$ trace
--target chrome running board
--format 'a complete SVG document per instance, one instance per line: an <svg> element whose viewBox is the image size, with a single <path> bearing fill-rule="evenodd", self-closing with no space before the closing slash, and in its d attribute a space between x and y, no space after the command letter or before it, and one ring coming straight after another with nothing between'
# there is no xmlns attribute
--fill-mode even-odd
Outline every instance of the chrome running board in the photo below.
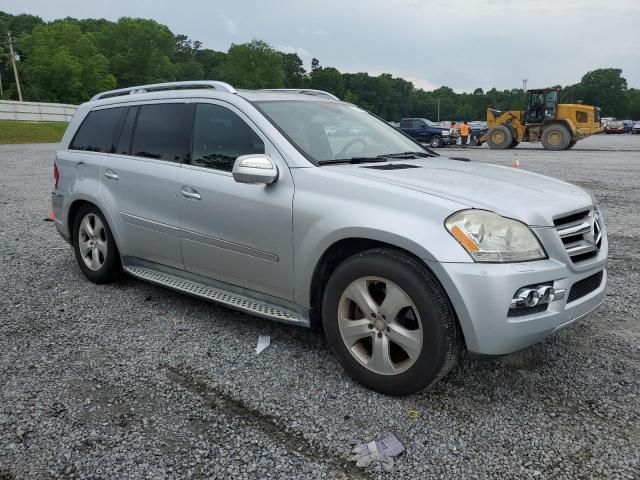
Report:
<svg viewBox="0 0 640 480"><path fill-rule="evenodd" d="M124 265L123 269L133 277L177 291L217 303L224 306L256 316L280 322L305 326L309 326L309 321L303 315L292 310L263 301L256 300L246 296L228 291L193 280L180 277L176 275L137 265Z"/></svg>

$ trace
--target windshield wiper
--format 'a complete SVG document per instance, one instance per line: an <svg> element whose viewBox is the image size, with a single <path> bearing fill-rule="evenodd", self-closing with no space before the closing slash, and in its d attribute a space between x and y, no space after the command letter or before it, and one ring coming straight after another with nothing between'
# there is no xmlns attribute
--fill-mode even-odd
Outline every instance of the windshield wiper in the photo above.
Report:
<svg viewBox="0 0 640 480"><path fill-rule="evenodd" d="M399 153L383 154L373 157L354 157L346 159L339 159L321 160L317 162L319 165L336 164L355 164L371 162L384 162L391 159L409 159L418 157L422 158L429 157L437 157L441 155L429 149L425 149L425 151L411 151Z"/></svg>
<svg viewBox="0 0 640 480"><path fill-rule="evenodd" d="M412 157L437 157L441 155L429 149L425 151L411 151L399 153L380 155L389 158L394 158L409 159Z"/></svg>
<svg viewBox="0 0 640 480"><path fill-rule="evenodd" d="M374 157L355 157L344 159L340 159L320 160L317 162L319 165L338 164L343 164L345 163L350 164L354 164L374 162L383 162L387 161L389 157L386 155L381 155Z"/></svg>

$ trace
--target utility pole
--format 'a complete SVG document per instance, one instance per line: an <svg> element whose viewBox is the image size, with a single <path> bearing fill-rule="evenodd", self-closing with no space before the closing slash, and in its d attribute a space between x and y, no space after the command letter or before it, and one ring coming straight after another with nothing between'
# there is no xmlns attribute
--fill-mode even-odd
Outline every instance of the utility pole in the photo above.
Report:
<svg viewBox="0 0 640 480"><path fill-rule="evenodd" d="M15 61L15 55L12 42L11 32L7 32L9 46L11 59L15 78L19 101L22 102L22 96L19 79L18 73Z"/></svg>

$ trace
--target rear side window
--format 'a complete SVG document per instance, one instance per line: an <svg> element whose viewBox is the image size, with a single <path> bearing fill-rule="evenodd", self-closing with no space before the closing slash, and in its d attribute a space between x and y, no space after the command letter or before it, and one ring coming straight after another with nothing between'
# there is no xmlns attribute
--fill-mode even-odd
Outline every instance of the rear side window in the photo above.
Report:
<svg viewBox="0 0 640 480"><path fill-rule="evenodd" d="M192 165L231 172L235 161L238 156L253 154L265 154L264 144L260 138L245 121L229 109L214 104L198 104L196 109L193 134Z"/></svg>
<svg viewBox="0 0 640 480"><path fill-rule="evenodd" d="M115 108L96 110L90 112L82 123L69 148L75 150L109 153L113 152L115 148L114 144L116 131L120 121L124 108L119 107Z"/></svg>
<svg viewBox="0 0 640 480"><path fill-rule="evenodd" d="M187 155L189 150L186 135L187 130L185 121L187 109L185 104L172 103L170 104L154 104L141 106L134 131L131 151L132 155L175 162L181 162Z"/></svg>

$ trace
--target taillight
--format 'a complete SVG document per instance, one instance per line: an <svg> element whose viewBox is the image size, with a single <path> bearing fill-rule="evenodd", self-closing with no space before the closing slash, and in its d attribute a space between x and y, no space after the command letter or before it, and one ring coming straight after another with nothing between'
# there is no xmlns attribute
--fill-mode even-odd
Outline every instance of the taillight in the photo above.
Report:
<svg viewBox="0 0 640 480"><path fill-rule="evenodd" d="M57 190L58 186L59 178L59 171L56 163L54 161L54 169L53 173L54 179L54 190Z"/></svg>

